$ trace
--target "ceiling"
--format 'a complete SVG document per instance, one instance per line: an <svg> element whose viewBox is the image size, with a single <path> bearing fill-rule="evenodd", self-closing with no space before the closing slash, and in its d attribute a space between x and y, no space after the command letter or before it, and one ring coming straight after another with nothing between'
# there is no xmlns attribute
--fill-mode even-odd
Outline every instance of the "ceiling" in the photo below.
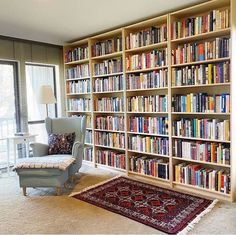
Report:
<svg viewBox="0 0 236 235"><path fill-rule="evenodd" d="M195 4L205 0L0 0L0 35L48 43L53 44L62 45L69 41L71 41L114 28L130 24L131 23L155 16L178 9L182 7Z"/></svg>

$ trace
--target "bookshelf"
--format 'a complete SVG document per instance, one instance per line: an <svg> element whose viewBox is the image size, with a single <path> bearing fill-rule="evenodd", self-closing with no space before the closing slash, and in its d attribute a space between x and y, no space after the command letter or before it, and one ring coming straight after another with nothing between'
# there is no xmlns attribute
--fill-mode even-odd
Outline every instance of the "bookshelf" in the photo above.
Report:
<svg viewBox="0 0 236 235"><path fill-rule="evenodd" d="M234 84L231 65L233 56L230 51L232 40L232 11L233 3L229 0L213 0L130 25L69 44L64 47L65 54L79 47L87 47L88 57L72 60L65 59L66 82L67 100L78 99L79 104L83 106L85 99L92 99L90 109L70 110L71 104L67 101L67 112L68 116L86 114L90 125L87 130L90 134L86 150L85 163L91 162L94 166L118 171L141 178L146 178L166 187L230 201L236 200L235 181L233 177L236 173L235 160L232 156L234 151L232 128L234 127L232 120L234 114L232 103L232 84ZM80 77L67 76L69 69L88 64L89 72ZM69 83L78 83L76 89L72 88L68 91ZM190 171L189 179L183 175L187 176ZM212 23L214 17L216 23Z"/></svg>

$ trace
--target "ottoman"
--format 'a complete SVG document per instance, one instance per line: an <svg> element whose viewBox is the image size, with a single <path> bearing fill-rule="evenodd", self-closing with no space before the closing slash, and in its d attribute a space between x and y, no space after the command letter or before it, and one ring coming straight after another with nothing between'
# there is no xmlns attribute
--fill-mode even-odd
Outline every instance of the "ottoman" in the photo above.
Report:
<svg viewBox="0 0 236 235"><path fill-rule="evenodd" d="M14 169L17 173L19 177L19 182L20 186L23 190L24 197L26 194L26 187L56 187L57 196L61 194L61 189L62 187L68 179L69 175L69 169L73 164L76 160L70 155L64 155L62 156L54 155L43 157L36 157L20 159L17 163Z"/></svg>

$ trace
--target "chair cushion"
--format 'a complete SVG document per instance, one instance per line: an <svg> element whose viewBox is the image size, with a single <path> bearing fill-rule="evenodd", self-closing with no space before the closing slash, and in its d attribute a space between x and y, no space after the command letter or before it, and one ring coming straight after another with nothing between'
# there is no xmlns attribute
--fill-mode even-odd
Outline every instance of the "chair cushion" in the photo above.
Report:
<svg viewBox="0 0 236 235"><path fill-rule="evenodd" d="M48 154L70 154L72 153L72 149L75 139L75 132L71 133L59 134L56 134L52 133L48 135L48 139L49 149Z"/></svg>

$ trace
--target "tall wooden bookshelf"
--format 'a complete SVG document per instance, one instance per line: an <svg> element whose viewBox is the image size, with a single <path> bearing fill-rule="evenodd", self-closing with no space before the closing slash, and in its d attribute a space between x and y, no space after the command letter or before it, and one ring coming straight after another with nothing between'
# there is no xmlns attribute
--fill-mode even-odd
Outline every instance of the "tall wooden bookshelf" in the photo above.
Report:
<svg viewBox="0 0 236 235"><path fill-rule="evenodd" d="M65 70L81 64L89 64L89 75L85 78L76 78L66 79L67 86L70 81L90 79L90 91L86 94L70 94L67 87L67 99L76 98L91 98L91 110L84 112L72 110L67 106L68 116L85 114L90 117L88 131L91 132L92 142L86 146L93 149L91 161L94 166L107 168L124 172L128 175L134 175L153 180L158 184L178 190L185 191L234 202L236 193L235 172L232 143L235 137L232 133L232 85L231 53L225 53L231 45L232 23L232 2L228 0L213 0L207 2L111 31L69 44L64 47L65 54L77 47L88 47L88 58L69 62L65 60ZM210 47L214 48L220 53L204 52ZM110 100L118 105L115 110L110 109ZM211 104L213 100L220 103L221 109ZM230 174L230 191L225 184ZM140 167L145 163L152 168L148 170ZM120 69L110 67L119 61ZM217 177L222 180L217 186L215 182ZM196 50L198 55L193 57L192 50ZM185 49L187 51L186 56L182 57ZM209 24L216 18L216 23ZM194 25L195 29L189 30ZM224 44L223 50L219 49ZM123 137L118 140L119 135ZM223 18L228 20L218 20Z"/></svg>

